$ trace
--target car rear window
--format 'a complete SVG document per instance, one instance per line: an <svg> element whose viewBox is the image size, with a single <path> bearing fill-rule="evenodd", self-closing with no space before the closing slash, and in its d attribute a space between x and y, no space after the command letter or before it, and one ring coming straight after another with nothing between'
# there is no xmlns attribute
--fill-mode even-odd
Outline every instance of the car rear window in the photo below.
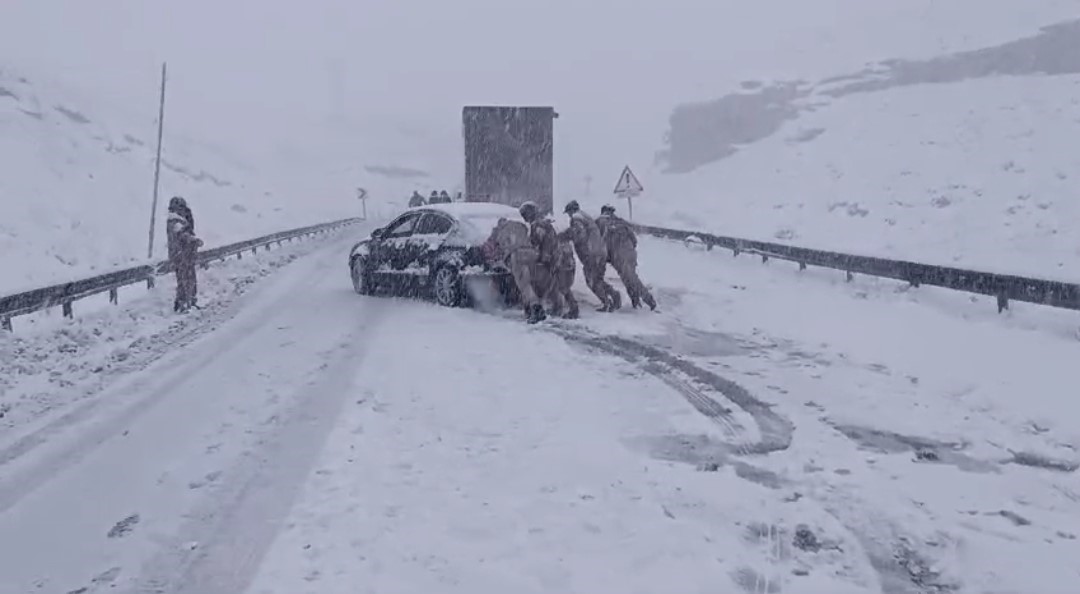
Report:
<svg viewBox="0 0 1080 594"><path fill-rule="evenodd" d="M467 216L461 217L461 223L460 228L465 239L470 243L478 244L486 241L491 234L497 223L500 217L488 215L482 216Z"/></svg>

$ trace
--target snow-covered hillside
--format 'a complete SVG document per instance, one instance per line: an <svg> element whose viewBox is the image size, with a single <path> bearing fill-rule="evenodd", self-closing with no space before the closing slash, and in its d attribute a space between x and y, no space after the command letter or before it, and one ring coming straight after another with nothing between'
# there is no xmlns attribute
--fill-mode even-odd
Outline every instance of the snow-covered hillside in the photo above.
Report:
<svg viewBox="0 0 1080 594"><path fill-rule="evenodd" d="M5 169L0 177L0 289L3 294L76 278L146 260L156 138L156 114L124 109L68 86L6 69L0 71L0 161ZM431 176L425 171L399 164L415 162L392 153L367 165L362 159L335 169L331 160L314 158L301 147L262 160L256 165L221 146L192 140L181 132L167 131L164 143L154 258L164 257L165 239L162 225L169 196L184 195L195 211L198 233L210 247L294 227L361 214L354 189L362 184L377 199L404 200L413 186L422 187ZM344 144L337 155L344 164L360 154ZM385 148L396 136L389 131L381 136ZM369 214L376 215L387 209L376 204Z"/></svg>
<svg viewBox="0 0 1080 594"><path fill-rule="evenodd" d="M165 149L167 161L188 171L164 170L164 195L183 193L194 202L203 236L211 243L358 212L355 187L368 188L373 215L390 215L413 188L456 190L461 181L460 107L466 103L556 105L556 202L579 198L590 210L616 200L609 191L623 165L631 165L647 187L634 213L641 221L842 250L1070 278L1080 277L1077 237L1065 223L1077 214L1069 190L1080 169L1068 150L1078 125L1076 1L897 0L758 3L682 0L626 11L620 3L559 0L522 12L496 0L366 6L340 0L314 0L302 11L289 2L123 1L104 6L75 2L11 3L0 9L0 51L5 57L0 105L4 173L0 178L0 291L80 274L144 256L151 176L156 67L170 61L170 105ZM241 156L247 167L204 144L184 144L181 135L208 140ZM78 93L43 85L54 78L73 84ZM90 98L123 107L98 109ZM26 84L8 66L30 73Z"/></svg>
<svg viewBox="0 0 1080 594"><path fill-rule="evenodd" d="M747 83L742 91L713 101L679 106L670 119L668 146L642 176L649 193L634 205L639 220L738 236L896 258L1080 280L1080 229L1070 223L1080 216L1075 184L1080 176L1080 156L1071 148L1080 131L1080 20L1050 27L1013 42L921 60L894 60L815 82Z"/></svg>

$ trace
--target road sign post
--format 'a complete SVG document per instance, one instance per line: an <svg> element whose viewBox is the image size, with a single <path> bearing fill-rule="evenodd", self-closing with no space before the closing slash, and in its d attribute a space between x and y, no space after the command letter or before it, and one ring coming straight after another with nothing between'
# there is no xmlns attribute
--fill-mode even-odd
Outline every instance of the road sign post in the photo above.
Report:
<svg viewBox="0 0 1080 594"><path fill-rule="evenodd" d="M357 188L357 198L361 201L362 205L362 219L367 220L367 215L366 202L368 195L366 189L362 188Z"/></svg>
<svg viewBox="0 0 1080 594"><path fill-rule="evenodd" d="M640 182L628 166L625 166L623 171L620 176L613 193L620 198L625 198L628 203L628 219L633 220L633 214L632 199L642 193L644 189Z"/></svg>

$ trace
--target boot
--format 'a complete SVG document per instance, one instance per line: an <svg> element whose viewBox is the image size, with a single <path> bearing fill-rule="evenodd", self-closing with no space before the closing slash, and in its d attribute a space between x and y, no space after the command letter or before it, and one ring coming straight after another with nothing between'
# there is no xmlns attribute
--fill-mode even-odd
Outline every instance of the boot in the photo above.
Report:
<svg viewBox="0 0 1080 594"><path fill-rule="evenodd" d="M622 305L621 295L618 291L613 289L610 294L611 304L611 311L613 311L621 309Z"/></svg>
<svg viewBox="0 0 1080 594"><path fill-rule="evenodd" d="M654 298L651 294L647 293L643 296L646 303L650 308L650 310L655 311L657 306L657 304Z"/></svg>
<svg viewBox="0 0 1080 594"><path fill-rule="evenodd" d="M529 309L529 314L526 320L528 324L534 324L546 319L546 314L542 305L540 304L533 304Z"/></svg>

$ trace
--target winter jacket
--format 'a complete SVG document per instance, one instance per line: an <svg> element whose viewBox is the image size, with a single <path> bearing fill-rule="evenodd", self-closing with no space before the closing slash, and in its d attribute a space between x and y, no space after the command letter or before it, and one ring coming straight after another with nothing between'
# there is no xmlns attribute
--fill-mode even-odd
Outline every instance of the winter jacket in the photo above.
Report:
<svg viewBox="0 0 1080 594"><path fill-rule="evenodd" d="M197 238L191 230L191 225L186 217L178 212L170 212L167 219L167 235L168 253L170 260L179 263L193 263L198 249L203 245L202 240Z"/></svg>
<svg viewBox="0 0 1080 594"><path fill-rule="evenodd" d="M606 260L607 256L604 240L594 219L582 211L577 211L570 217L570 227L564 235L572 241L579 259L584 263L593 260L599 259Z"/></svg>
<svg viewBox="0 0 1080 594"><path fill-rule="evenodd" d="M571 271L575 270L576 265L575 261L574 250L572 243L568 241L559 241L558 243L554 266L555 270L566 271Z"/></svg>
<svg viewBox="0 0 1080 594"><path fill-rule="evenodd" d="M636 235L631 225L625 220L613 214L611 215L602 215L596 218L596 223L599 229L609 251L615 247L624 245L628 243L636 248L637 244L637 240Z"/></svg>
<svg viewBox="0 0 1080 594"><path fill-rule="evenodd" d="M493 262L500 262L505 264L512 253L521 248L531 246L528 226L523 222L500 218L484 246L484 251Z"/></svg>
<svg viewBox="0 0 1080 594"><path fill-rule="evenodd" d="M531 243L538 251L538 263L549 266L554 264L558 255L558 248L559 240L558 235L551 221L545 218L538 218L531 223L529 236Z"/></svg>

